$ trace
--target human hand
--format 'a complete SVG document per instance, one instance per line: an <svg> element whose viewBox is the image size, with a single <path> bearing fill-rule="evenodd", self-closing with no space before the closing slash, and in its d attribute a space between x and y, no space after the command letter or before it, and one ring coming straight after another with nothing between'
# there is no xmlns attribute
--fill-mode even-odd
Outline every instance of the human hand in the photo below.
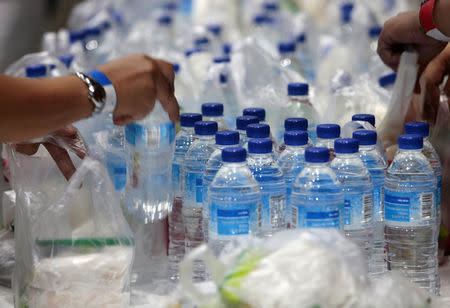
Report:
<svg viewBox="0 0 450 308"><path fill-rule="evenodd" d="M445 49L428 64L421 76L420 81L420 90L422 99L424 103L424 111L423 109L424 118L431 123L435 123L440 100L441 91L440 86L444 80L444 78L450 74L450 43ZM444 93L448 96L450 96L450 82L448 79L444 87Z"/></svg>
<svg viewBox="0 0 450 308"><path fill-rule="evenodd" d="M399 13L398 15L388 20L384 25L378 41L378 53L385 64L387 65L396 71L397 70L402 52L411 47L415 48L419 55L419 63L420 67L419 71L423 70L429 62L445 48L446 43L438 41L432 38L427 36L423 30L419 20L418 12L415 11Z"/></svg>
<svg viewBox="0 0 450 308"><path fill-rule="evenodd" d="M118 101L118 105L113 115L115 125L124 125L134 121L139 120L145 117L152 111L155 104L155 99L159 101L164 109L168 112L170 119L174 122L179 121L179 106L174 94L174 85L175 73L172 65L162 60L154 59L145 55L132 55L103 65L98 68L101 71L111 80L116 90Z"/></svg>
<svg viewBox="0 0 450 308"><path fill-rule="evenodd" d="M16 151L26 155L34 155L38 150L41 144L45 147L57 165L59 169L67 180L70 180L71 176L75 173L76 169L66 148L70 149L72 151L79 157L82 159L86 156L87 150L82 139L79 135L77 129L73 126L68 126L57 131L41 142L33 143L20 143L13 145Z"/></svg>

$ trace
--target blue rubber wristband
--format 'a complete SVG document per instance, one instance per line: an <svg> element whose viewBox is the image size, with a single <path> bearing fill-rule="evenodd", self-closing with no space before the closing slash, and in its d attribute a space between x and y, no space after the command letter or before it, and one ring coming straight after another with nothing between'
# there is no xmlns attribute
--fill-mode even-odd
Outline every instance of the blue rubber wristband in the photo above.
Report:
<svg viewBox="0 0 450 308"><path fill-rule="evenodd" d="M106 94L105 105L102 111L102 113L113 113L116 108L117 104L117 95L114 86L108 77L102 72L97 70L92 70L94 71L87 72L86 74L93 78L95 81L102 85L104 89Z"/></svg>

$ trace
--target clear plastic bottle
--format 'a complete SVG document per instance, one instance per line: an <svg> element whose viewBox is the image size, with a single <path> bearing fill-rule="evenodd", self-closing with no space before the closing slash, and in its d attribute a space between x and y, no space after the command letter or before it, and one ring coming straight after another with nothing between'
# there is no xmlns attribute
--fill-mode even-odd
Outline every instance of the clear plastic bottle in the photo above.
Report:
<svg viewBox="0 0 450 308"><path fill-rule="evenodd" d="M221 103L204 103L201 108L204 122L205 121L212 121L217 122L219 131L227 130L229 129L224 119L224 105Z"/></svg>
<svg viewBox="0 0 450 308"><path fill-rule="evenodd" d="M335 124L319 124L321 125L317 125L317 130L316 128L317 136L317 141L315 144L316 147L325 147L329 149L330 151L330 159L333 160L335 155L334 154L334 141L339 138L340 138L341 129L339 125Z"/></svg>
<svg viewBox="0 0 450 308"><path fill-rule="evenodd" d="M435 196L435 200L436 208L435 206L436 218L436 235L439 239L439 233L441 221L441 197L442 175L442 166L439 157L437 153L432 145L429 140L429 124L425 122L410 122L405 125L405 134L417 134L423 136L423 148L422 152L428 160L434 172L437 179L437 188ZM436 289L440 291L440 278L438 275L436 278ZM438 268L435 272L439 273ZM436 266L439 266L438 262Z"/></svg>
<svg viewBox="0 0 450 308"><path fill-rule="evenodd" d="M155 268L152 258L152 245L149 245L149 241L152 237L153 224L166 217L172 207L173 197L171 178L171 165L175 135L175 126L170 120L168 115L159 102L157 102L152 113L143 120L125 126L125 136L130 157L127 169L130 175L125 192L125 205L124 209L125 215L134 234L136 250L132 279L133 283L139 284L148 282L152 279Z"/></svg>
<svg viewBox="0 0 450 308"><path fill-rule="evenodd" d="M410 281L415 283L420 287L434 293L439 293L436 287L437 269L437 247L435 203L434 198L437 185L437 180L433 170L426 157L422 154L423 144L423 138L419 135L403 135L398 138L399 149L387 171L385 183L385 238L387 246L387 264L388 270L397 270L402 272Z"/></svg>
<svg viewBox="0 0 450 308"><path fill-rule="evenodd" d="M222 56L223 48L222 50L223 44L222 38L223 26L220 24L209 24L205 26L207 27L206 28L211 35L212 40L211 45L212 54L216 56Z"/></svg>
<svg viewBox="0 0 450 308"><path fill-rule="evenodd" d="M261 108L256 107L252 108L245 108L243 111L243 115L246 116L257 116L261 124L267 124L266 119L266 112L264 108Z"/></svg>
<svg viewBox="0 0 450 308"><path fill-rule="evenodd" d="M291 69L291 70L296 72L303 76L305 75L304 69L303 68L298 60L296 56L296 45L295 41L289 41L285 42L281 42L278 44L278 48L280 63L281 66L285 68Z"/></svg>
<svg viewBox="0 0 450 308"><path fill-rule="evenodd" d="M330 155L330 151L326 148L321 148L313 147L305 150L305 157L306 165L296 179L291 198L291 228L332 228L344 230L344 197L342 193L341 186L329 163Z"/></svg>
<svg viewBox="0 0 450 308"><path fill-rule="evenodd" d="M291 196L295 181L298 175L305 166L305 151L308 145L308 136L307 131L293 130L291 131L285 131L284 138L286 147L279 157L278 162L280 168L283 174L286 184L286 217L287 227L290 228L291 216Z"/></svg>
<svg viewBox="0 0 450 308"><path fill-rule="evenodd" d="M191 113L186 113L181 115L180 120L181 129L178 133L175 140L175 147L174 158L172 162L172 181L174 196L174 200L171 212L169 216L169 240L168 263L169 279L178 280L178 266L184 256L185 250L185 231L182 214L183 202L183 180L184 176L182 171L184 158L191 144L194 140L194 127L195 123L202 120L201 114Z"/></svg>
<svg viewBox="0 0 450 308"><path fill-rule="evenodd" d="M377 133L372 130L358 130L353 133L353 138L359 141L359 155L368 170L369 170L374 188L373 193L373 215L372 219L373 223L373 246L371 255L371 259L369 263L369 273L371 278L375 278L380 275L386 272L386 256L384 236L384 186L387 164L383 157L376 148L377 138Z"/></svg>
<svg viewBox="0 0 450 308"><path fill-rule="evenodd" d="M185 227L185 249L186 253L191 251L198 246L204 241L204 233L202 229L203 225L202 218L203 201L202 197L203 187L202 178L206 163L215 149L214 145L216 141L214 137L217 131L218 127L217 123L212 121L195 122L195 139L187 152L183 164L184 184L183 209L182 207L183 220ZM204 270L201 263L197 263L194 272L194 280L202 280L204 277Z"/></svg>
<svg viewBox="0 0 450 308"><path fill-rule="evenodd" d="M286 228L286 224L285 220L286 214L286 185L281 171L278 165L274 159L272 150L273 145L270 139L252 139L248 141L249 156L247 162L249 167L260 186L261 194L261 229L260 227L261 236L271 236L273 233Z"/></svg>
<svg viewBox="0 0 450 308"><path fill-rule="evenodd" d="M216 133L215 139L216 141L216 150L212 154L207 162L205 166L205 170L203 174L203 193L202 197L203 203L203 226L204 236L205 242L208 242L208 233L209 215L209 211L208 188L215 176L218 171L222 165L222 150L226 147L237 147L239 144L239 133L234 131L221 131Z"/></svg>
<svg viewBox="0 0 450 308"><path fill-rule="evenodd" d="M245 145L248 142L246 129L248 125L253 124L259 124L259 120L258 117L254 116L240 116L236 118L236 129L239 133L240 137L240 145L241 147Z"/></svg>
<svg viewBox="0 0 450 308"><path fill-rule="evenodd" d="M248 150L248 141L255 138L262 139L267 138L271 140L274 148L276 148L276 142L272 138L270 127L268 124L264 124L258 123L260 124L250 124L248 125L246 130L247 134L247 140L248 140L244 145L244 149ZM276 158L278 154L274 153L273 152L273 157Z"/></svg>
<svg viewBox="0 0 450 308"><path fill-rule="evenodd" d="M389 73L379 78L378 83L379 81L379 86L383 88L391 91L395 83L397 75L396 73Z"/></svg>
<svg viewBox="0 0 450 308"><path fill-rule="evenodd" d="M225 245L235 238L258 234L261 217L260 213L261 197L258 183L253 177L246 163L246 150L237 146L223 149L222 154L223 165L219 170L209 188L209 205L211 212L209 223L209 245L217 255L221 252Z"/></svg>
<svg viewBox="0 0 450 308"><path fill-rule="evenodd" d="M375 116L371 114L356 114L352 116L352 121L357 121L366 122L370 124L375 128Z"/></svg>
<svg viewBox="0 0 450 308"><path fill-rule="evenodd" d="M304 118L288 118L284 120L284 128L279 130L280 133L282 133L278 139L278 143L279 145L278 150L281 154L283 152L286 146L285 142L284 141L284 133L290 131L303 131L307 132L308 130L308 120ZM308 144L312 146L312 142L308 137Z"/></svg>
<svg viewBox="0 0 450 308"><path fill-rule="evenodd" d="M316 132L316 128L319 117L318 113L312 104L309 95L309 85L306 83L290 83L287 88L289 99L288 104L284 108L282 112L284 116L284 121L286 118L297 117L306 118L308 121L308 130L309 136L315 144L317 139Z"/></svg>
<svg viewBox="0 0 450 308"><path fill-rule="evenodd" d="M372 216L373 216L373 186L370 174L364 163L359 157L359 145L357 139L337 139L334 146L336 157L331 163L331 167L335 173L340 183L344 197L344 234L360 247L367 260L367 265L369 265L371 250L373 243Z"/></svg>

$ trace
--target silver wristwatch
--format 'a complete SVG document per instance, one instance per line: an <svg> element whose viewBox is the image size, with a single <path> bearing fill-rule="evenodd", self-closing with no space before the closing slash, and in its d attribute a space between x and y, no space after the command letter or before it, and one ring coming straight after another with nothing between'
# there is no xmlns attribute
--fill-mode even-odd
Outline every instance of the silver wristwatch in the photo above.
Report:
<svg viewBox="0 0 450 308"><path fill-rule="evenodd" d="M98 82L87 74L80 72L76 72L75 75L85 83L88 89L88 97L94 106L93 116L94 115L100 114L104 111L106 102L106 92L103 86Z"/></svg>

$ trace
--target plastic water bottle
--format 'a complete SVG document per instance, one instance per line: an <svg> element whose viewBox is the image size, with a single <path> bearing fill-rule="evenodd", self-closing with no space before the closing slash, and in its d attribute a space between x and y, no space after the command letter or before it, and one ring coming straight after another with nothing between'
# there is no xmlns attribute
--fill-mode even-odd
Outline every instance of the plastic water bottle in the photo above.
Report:
<svg viewBox="0 0 450 308"><path fill-rule="evenodd" d="M441 196L442 174L442 166L438 155L436 151L432 145L429 140L429 124L425 122L410 122L405 125L405 134L417 134L423 137L423 147L422 152L428 160L437 178L436 204L437 229L438 230L440 229L441 219Z"/></svg>
<svg viewBox="0 0 450 308"><path fill-rule="evenodd" d="M169 247L168 256L169 278L174 279L178 279L178 264L183 259L185 251L185 228L183 222L182 212L183 204L183 184L182 186L184 176L182 171L185 155L194 139L194 124L202 120L201 114L191 113L186 113L181 115L180 120L181 129L177 135L175 141L175 147L174 158L172 164L172 180L174 196L172 211L169 216Z"/></svg>
<svg viewBox="0 0 450 308"><path fill-rule="evenodd" d="M279 166L283 174L286 184L286 202L287 206L286 211L286 220L288 228L290 227L291 217L291 196L295 181L298 175L305 166L305 151L308 145L308 135L306 131L292 130L294 131L285 131L284 137L286 148L281 154L278 160Z"/></svg>
<svg viewBox="0 0 450 308"><path fill-rule="evenodd" d="M437 185L436 177L431 166L426 157L422 154L423 144L423 138L419 135L403 135L398 138L399 149L387 171L385 183L385 236L387 247L387 264L388 270L399 270L412 282L416 283L420 287L435 293L440 291L436 289L437 265L437 248L435 204L435 192Z"/></svg>
<svg viewBox="0 0 450 308"><path fill-rule="evenodd" d="M285 142L284 141L284 132L291 131L303 131L307 132L308 130L308 120L304 118L288 118L284 120L284 129L280 129L280 133L282 133L281 137L276 141L279 141L279 145L278 149L279 153L283 152L286 146ZM312 146L312 141L308 138L308 144Z"/></svg>
<svg viewBox="0 0 450 308"><path fill-rule="evenodd" d="M309 98L309 88L308 84L304 83L290 83L287 89L288 90L289 102L288 103L282 112L284 116L284 119L292 117L297 117L306 118L308 121L308 130L309 136L315 143L317 138L316 133L316 126L318 119L318 114L311 102Z"/></svg>
<svg viewBox="0 0 450 308"><path fill-rule="evenodd" d="M204 103L201 108L204 122L205 121L212 121L217 123L218 125L218 130L220 131L227 130L229 129L224 119L224 108L223 104L219 103Z"/></svg>
<svg viewBox="0 0 450 308"><path fill-rule="evenodd" d="M240 147L231 147L223 149L222 154L223 165L219 170L209 188L209 205L211 212L209 223L209 245L217 255L219 254L225 245L235 238L258 234L261 221L260 209L261 205L261 197L258 183L253 177L246 163L246 150Z"/></svg>
<svg viewBox="0 0 450 308"><path fill-rule="evenodd" d="M259 182L261 193L261 226L260 230L262 236L270 236L275 232L286 228L286 224L285 220L286 214L286 186L283 175L278 165L274 160L272 151L273 145L270 139L251 139L248 143L249 155L247 163L255 178Z"/></svg>
<svg viewBox="0 0 450 308"><path fill-rule="evenodd" d="M278 49L280 61L280 65L285 68L291 69L291 70L296 72L304 76L305 74L303 67L301 65L296 56L296 45L295 41L289 41L287 42L280 42L278 45Z"/></svg>
<svg viewBox="0 0 450 308"><path fill-rule="evenodd" d="M202 197L203 187L202 179L206 163L215 149L215 137L218 127L217 122L208 121L195 122L195 139L186 154L183 164L183 172L185 177L184 182L184 193L182 213L183 213L183 220L185 227L185 249L186 253L198 246L204 241L204 233L202 229L203 225L202 218L203 201ZM194 270L194 280L203 279L204 270L199 262Z"/></svg>
<svg viewBox="0 0 450 308"><path fill-rule="evenodd" d="M25 74L27 78L45 78L47 75L48 68L47 67L45 64L39 64L35 65L27 66L25 70Z"/></svg>
<svg viewBox="0 0 450 308"><path fill-rule="evenodd" d="M336 157L331 163L331 167L335 173L341 185L344 197L344 234L360 247L367 258L367 266L369 263L369 259L373 241L372 225L373 197L373 186L370 174L364 163L359 157L359 145L357 139L337 139L334 146Z"/></svg>
<svg viewBox="0 0 450 308"><path fill-rule="evenodd" d="M436 218L436 234L437 240L439 237L439 233L441 221L441 197L442 175L442 166L438 155L429 140L429 124L425 122L410 122L405 125L405 134L417 134L423 136L423 147L422 152L428 160L434 172L437 179L437 188L435 196L435 200L436 208L435 206ZM436 288L439 293L440 287L440 278L438 275L436 278ZM439 273L438 268L435 273ZM436 266L439 266L438 262Z"/></svg>
<svg viewBox="0 0 450 308"><path fill-rule="evenodd" d="M296 37L296 52L299 62L303 69L305 73L304 77L311 81L314 81L316 77L315 66L315 60L310 49L308 47L308 35L304 32L300 32Z"/></svg>
<svg viewBox="0 0 450 308"><path fill-rule="evenodd" d="M205 242L208 242L209 211L208 190L209 186L213 180L216 174L222 165L222 150L226 147L237 147L239 144L239 133L234 131L221 131L216 133L215 139L216 141L216 150L212 154L207 162L205 166L205 170L203 174L203 193L202 197L203 203L203 226L204 236Z"/></svg>
<svg viewBox="0 0 450 308"><path fill-rule="evenodd" d="M260 123L258 117L254 116L240 116L236 118L236 129L239 133L240 141L240 145L241 147L245 145L248 142L246 129L248 125L252 124L256 124Z"/></svg>
<svg viewBox="0 0 450 308"><path fill-rule="evenodd" d="M379 78L379 83L380 87L390 90L392 89L395 83L397 75L395 74L397 73L389 73Z"/></svg>
<svg viewBox="0 0 450 308"><path fill-rule="evenodd" d="M170 120L168 115L159 102L157 102L152 113L143 120L125 126L125 136L128 146L128 151L131 156L127 170L130 170L130 180L127 184L124 213L134 234L136 249L136 253L133 270L132 282L138 284L150 282L154 277L155 264L152 259L152 246L149 242L153 235L153 223L161 220L166 217L172 207L173 197L171 178L171 165L175 135L175 126ZM167 275L167 271L163 274Z"/></svg>
<svg viewBox="0 0 450 308"><path fill-rule="evenodd" d="M317 147L325 147L329 149L330 151L330 159L333 160L334 158L334 141L340 137L341 130L339 125L335 124L319 124L321 125L317 125L317 141L315 145Z"/></svg>
<svg viewBox="0 0 450 308"><path fill-rule="evenodd" d="M256 107L257 108L245 108L243 111L243 115L246 116L254 116L258 117L260 123L265 124L267 124L266 119L266 112L264 108L260 108Z"/></svg>
<svg viewBox="0 0 450 308"><path fill-rule="evenodd" d="M371 255L371 259L369 263L369 272L371 277L373 278L387 271L384 235L384 186L387 164L383 157L376 148L377 138L377 132L370 130L360 130L353 133L353 138L359 141L359 155L362 161L363 161L371 176L374 189L373 192L373 215L372 219L373 223L373 246Z"/></svg>
<svg viewBox="0 0 450 308"><path fill-rule="evenodd" d="M352 116L352 121L357 121L366 122L370 124L374 127L375 127L375 116L371 114L356 114Z"/></svg>
<svg viewBox="0 0 450 308"><path fill-rule="evenodd" d="M219 82L218 82L221 95L224 105L224 119L228 127L232 127L232 125L236 117L239 116L239 108L238 101L236 95L236 90L232 79L232 75L229 68L230 58L228 57L222 57L220 58L215 58L213 62L223 65L219 69L218 76Z"/></svg>
<svg viewBox="0 0 450 308"><path fill-rule="evenodd" d="M291 198L291 228L333 228L343 230L344 226L344 219L343 215L344 209L344 197L342 193L341 186L334 172L330 167L330 151L326 148L320 148L314 147L305 149L305 157L306 165L296 179Z"/></svg>

